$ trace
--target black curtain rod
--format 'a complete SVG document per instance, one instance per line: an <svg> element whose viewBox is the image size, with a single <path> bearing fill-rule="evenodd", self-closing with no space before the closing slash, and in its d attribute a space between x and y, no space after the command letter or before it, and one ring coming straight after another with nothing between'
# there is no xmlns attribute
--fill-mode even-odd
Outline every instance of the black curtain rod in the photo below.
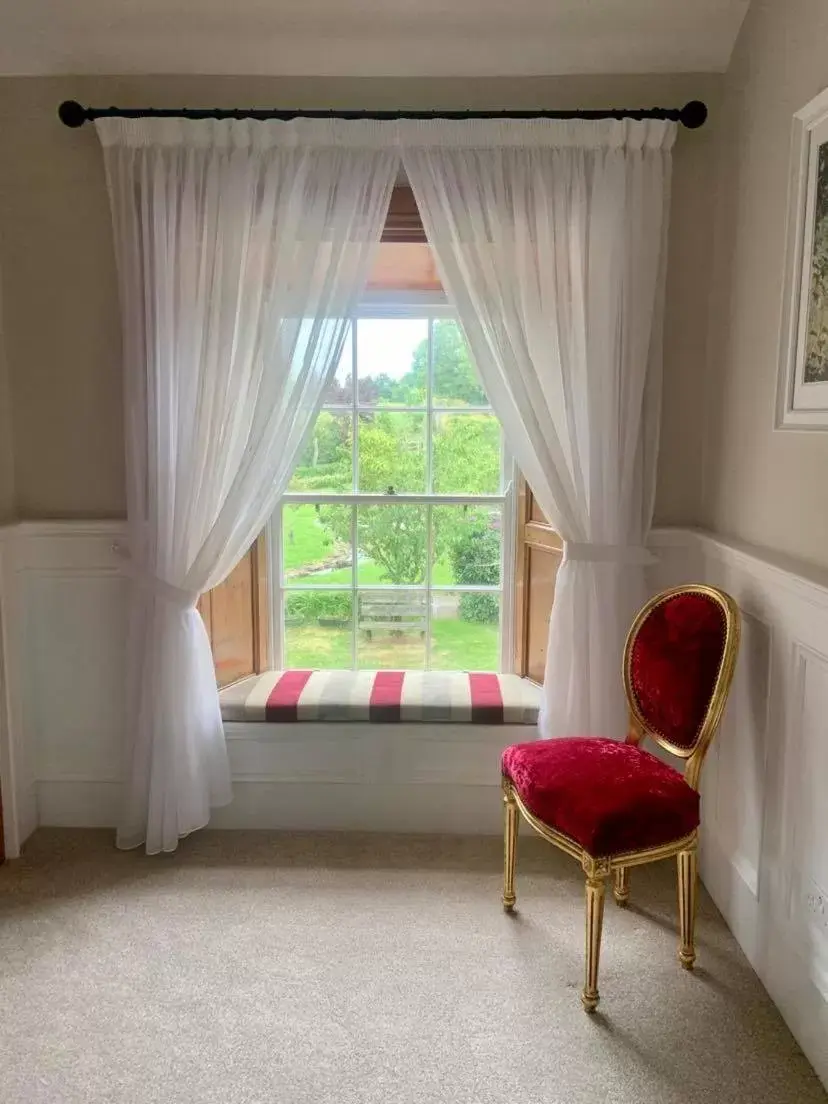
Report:
<svg viewBox="0 0 828 1104"><path fill-rule="evenodd" d="M702 101L692 100L680 108L557 110L445 111L324 110L240 108L182 108L178 109L152 108L85 107L76 101L68 100L60 104L58 114L61 121L70 128L80 128L85 122L107 117L138 118L232 119L281 120L285 121L299 118L391 121L401 119L425 120L440 119L464 120L475 119L637 119L655 119L679 122L688 129L696 129L704 125L708 112L707 107Z"/></svg>

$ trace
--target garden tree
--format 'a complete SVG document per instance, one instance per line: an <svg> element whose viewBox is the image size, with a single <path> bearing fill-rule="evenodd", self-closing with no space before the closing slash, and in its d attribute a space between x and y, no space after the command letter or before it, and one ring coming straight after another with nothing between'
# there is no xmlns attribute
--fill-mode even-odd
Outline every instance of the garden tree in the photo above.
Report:
<svg viewBox="0 0 828 1104"><path fill-rule="evenodd" d="M395 493L408 492L422 492L425 488L425 414L379 413L359 415L359 466L358 481L360 490L369 493L387 493L391 487Z"/></svg>
<svg viewBox="0 0 828 1104"><path fill-rule="evenodd" d="M468 414L454 415L436 415L437 423L433 437L433 490L439 493L496 493L500 484L500 426L495 416L486 414Z"/></svg>
<svg viewBox="0 0 828 1104"><path fill-rule="evenodd" d="M379 412L360 416L359 439L360 454L359 489L371 493L401 493L423 491L425 484L424 415ZM434 436L435 490L489 493L497 489L500 475L500 429L494 416L458 415L442 417L438 433ZM383 567L385 581L398 585L422 583L425 576L427 541L427 515L424 507L402 504L360 509L358 528L358 552ZM439 560L471 522L468 512L460 508L439 508L434 511L432 542L434 558ZM341 509L322 506L318 515L336 542L350 541L350 518Z"/></svg>
<svg viewBox="0 0 828 1104"><path fill-rule="evenodd" d="M497 585L500 580L500 537L490 518L482 512L469 518L468 523L457 535L450 548L450 554L455 578L458 583L473 585ZM460 596L459 611L462 620L484 623L497 622L499 614L499 602L496 594L467 592Z"/></svg>
<svg viewBox="0 0 828 1104"><path fill-rule="evenodd" d="M395 493L423 490L425 476L424 415L378 413L359 416L359 486L363 492L387 493L392 486ZM383 568L387 581L397 584L422 583L425 571L426 523L425 510L421 507L401 505L377 508L361 508L358 520L358 550ZM328 528L336 542L350 541L350 519L339 510L322 506L319 520Z"/></svg>
<svg viewBox="0 0 828 1104"><path fill-rule="evenodd" d="M452 319L440 319L435 322L433 330L434 358L433 401L435 405L453 405L458 404L487 405L487 398L479 382L476 371L471 361L463 333L458 323ZM410 401L407 396L413 391L418 397L413 401L424 402L428 351L428 342L425 338L414 351L411 370L399 380L400 393L406 396L405 401Z"/></svg>
<svg viewBox="0 0 828 1104"><path fill-rule="evenodd" d="M425 491L425 414L389 412L379 409L374 413L358 415L359 491L371 493L394 494ZM432 443L433 489L438 493L493 493L500 484L500 428L494 415L457 413L436 415ZM399 585L423 583L425 575L428 538L426 508L402 504L359 509L358 554L382 567L384 581ZM291 484L292 490L351 489L351 417L324 411L318 417L311 442L304 451ZM460 326L449 318L434 323L434 405L483 405L487 399L477 380ZM485 560L498 559L499 535L492 529L490 511L441 506L433 511L432 545L435 561L445 556L466 535L459 558L466 563L477 541ZM358 381L360 403L421 404L425 402L428 343L425 339L414 351L410 370L398 380L385 373ZM320 505L316 514L334 544L351 546L350 510ZM352 400L353 377L331 386L326 401L347 404ZM454 565L457 582L485 583L478 561L461 569ZM488 620L497 607L480 601L476 619Z"/></svg>
<svg viewBox="0 0 828 1104"><path fill-rule="evenodd" d="M398 381L386 373L381 373L374 377L362 377L357 380L358 394L358 403L363 404L377 404L400 401L394 398L398 385ZM349 374L343 383L334 378L325 395L325 403L330 404L351 405L353 390L353 374Z"/></svg>

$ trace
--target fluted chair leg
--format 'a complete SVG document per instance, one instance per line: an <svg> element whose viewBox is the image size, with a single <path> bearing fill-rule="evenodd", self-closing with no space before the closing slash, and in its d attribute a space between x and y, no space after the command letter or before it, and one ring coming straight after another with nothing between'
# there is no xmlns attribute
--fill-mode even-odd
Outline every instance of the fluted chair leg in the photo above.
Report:
<svg viewBox="0 0 828 1104"><path fill-rule="evenodd" d="M582 996L582 1002L585 1010L590 1014L595 1011L599 1002L598 979L605 892L605 878L588 876L586 882L586 960L585 985Z"/></svg>
<svg viewBox="0 0 828 1104"><path fill-rule="evenodd" d="M518 825L518 812L511 786L504 781L503 789L504 815L504 875L502 900L504 909L511 912L516 904L515 885L515 874Z"/></svg>
<svg viewBox="0 0 828 1104"><path fill-rule="evenodd" d="M697 852L695 847L681 852L677 855L678 879L678 895L680 930L679 960L685 969L692 970L696 958L694 936L697 901Z"/></svg>
<svg viewBox="0 0 828 1104"><path fill-rule="evenodd" d="M615 870L613 893L616 904L620 907L625 907L628 902L630 894L629 883L629 869L626 867L620 867Z"/></svg>

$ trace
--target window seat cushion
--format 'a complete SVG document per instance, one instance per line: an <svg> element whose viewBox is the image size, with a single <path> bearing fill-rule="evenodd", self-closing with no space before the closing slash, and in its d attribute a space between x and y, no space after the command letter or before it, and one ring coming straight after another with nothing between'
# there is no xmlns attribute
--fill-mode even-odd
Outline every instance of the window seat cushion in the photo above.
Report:
<svg viewBox="0 0 828 1104"><path fill-rule="evenodd" d="M541 691L535 684L516 675L466 672L288 670L267 672L246 679L224 689L219 693L224 721L286 723L301 721L441 723L536 724Z"/></svg>

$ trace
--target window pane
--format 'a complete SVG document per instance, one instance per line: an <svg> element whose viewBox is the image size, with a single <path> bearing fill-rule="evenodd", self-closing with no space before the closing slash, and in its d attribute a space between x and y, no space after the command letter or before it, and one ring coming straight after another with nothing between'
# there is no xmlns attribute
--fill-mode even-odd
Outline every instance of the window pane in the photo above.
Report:
<svg viewBox="0 0 828 1104"><path fill-rule="evenodd" d="M391 487L395 493L423 493L426 489L426 447L425 436L426 416L422 414L411 414L378 412L359 415L358 422L359 471L358 476L360 492L388 493Z"/></svg>
<svg viewBox="0 0 828 1104"><path fill-rule="evenodd" d="M462 329L454 319L438 319L433 322L433 355L434 359L433 382L433 405L438 406L488 405L487 397L480 383L468 349Z"/></svg>
<svg viewBox="0 0 828 1104"><path fill-rule="evenodd" d="M285 596L285 666L292 668L350 669L352 665L352 595L350 591L317 591L293 591Z"/></svg>
<svg viewBox="0 0 828 1104"><path fill-rule="evenodd" d="M351 506L312 505L287 505L283 507L282 522L284 582L286 586L309 586L339 584L350 585L352 581Z"/></svg>
<svg viewBox="0 0 828 1104"><path fill-rule="evenodd" d="M288 487L289 491L332 493L351 491L353 486L352 415L321 411L318 416L312 436L299 459Z"/></svg>
<svg viewBox="0 0 828 1104"><path fill-rule="evenodd" d="M432 597L430 668L434 670L496 671L499 666L499 641L500 595L496 593L468 592L433 592Z"/></svg>
<svg viewBox="0 0 828 1104"><path fill-rule="evenodd" d="M359 669L425 669L427 598L425 591L386 590L382 591L362 591L358 593L359 611L357 645L357 665Z"/></svg>
<svg viewBox="0 0 828 1104"><path fill-rule="evenodd" d="M433 529L432 546L433 550L432 583L437 586L464 585L500 585L502 546L502 516L499 507L472 506L445 506L433 507L432 521Z"/></svg>
<svg viewBox="0 0 828 1104"><path fill-rule="evenodd" d="M501 433L497 417L492 414L438 414L433 416L433 492L440 493L478 494L499 492L501 483Z"/></svg>
<svg viewBox="0 0 828 1104"><path fill-rule="evenodd" d="M359 319L357 323L357 361L358 401L363 404L380 405L424 405L426 400L426 387L428 356L428 323L426 319Z"/></svg>
<svg viewBox="0 0 828 1104"><path fill-rule="evenodd" d="M352 333L350 325L346 332L342 352L334 379L330 383L323 396L323 404L351 404L353 393L353 342Z"/></svg>
<svg viewBox="0 0 828 1104"><path fill-rule="evenodd" d="M359 585L391 584L396 585L423 584L426 571L427 519L426 507L406 505L382 505L358 508L357 536L358 546L357 581Z"/></svg>

